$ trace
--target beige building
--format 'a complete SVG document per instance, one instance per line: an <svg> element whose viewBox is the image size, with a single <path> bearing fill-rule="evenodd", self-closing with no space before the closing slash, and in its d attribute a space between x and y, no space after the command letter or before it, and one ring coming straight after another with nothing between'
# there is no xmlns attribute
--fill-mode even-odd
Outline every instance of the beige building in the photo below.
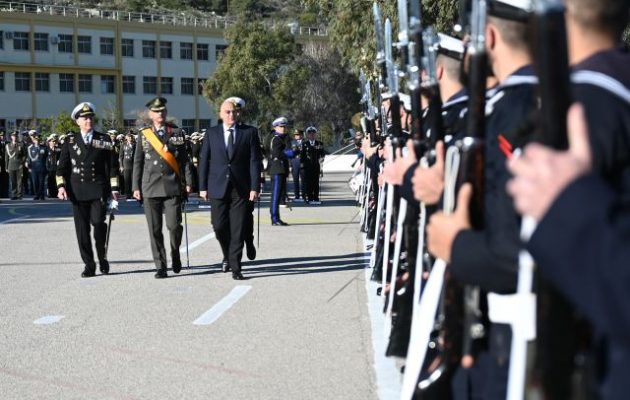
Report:
<svg viewBox="0 0 630 400"><path fill-rule="evenodd" d="M217 122L217 117L201 94L200 85L216 69L217 59L227 46L222 32L228 22L220 17L202 19L168 15L158 15L39 5L0 1L0 130L7 131L26 126L40 119L54 117L62 111L69 112L80 100L94 103L101 119L124 121L124 126L132 126L147 100L159 94L168 100L169 112L188 131L202 129ZM319 31L310 29L296 34L321 35Z"/></svg>

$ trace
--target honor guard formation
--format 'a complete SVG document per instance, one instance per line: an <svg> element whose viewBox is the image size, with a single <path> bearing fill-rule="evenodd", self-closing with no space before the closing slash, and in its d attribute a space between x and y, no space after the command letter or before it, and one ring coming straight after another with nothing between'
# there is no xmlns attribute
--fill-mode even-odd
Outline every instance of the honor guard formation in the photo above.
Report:
<svg viewBox="0 0 630 400"><path fill-rule="evenodd" d="M461 0L457 25L447 32L438 32L422 17L420 1L399 0L396 14L384 20L378 2L363 11L373 15L376 57L373 70L360 72L361 111L354 140L359 153L350 186L356 198L370 277L383 314L381 329L387 344L383 355L396 361L390 372L400 382L400 399L630 399L630 54L621 40L630 18L629 0ZM238 281L245 279L242 259L256 260L254 212L259 211L262 188L269 190L269 211L274 232L293 230L283 219L293 204L321 206L320 189L326 152L316 126L294 127L287 115L272 115L269 138L241 119L247 101L236 96L220 101L218 124L189 135L168 118L168 98L158 96L146 102L146 125L125 133L96 131L96 106L82 101L70 112L77 128L42 139L39 131L11 132L0 153L4 170L0 194L13 200L57 198L70 201L84 278L110 274L108 252L111 224L120 200L137 201L145 215L156 279L182 272L182 241L188 239L186 206L193 195L209 204L213 232L220 247L220 269ZM169 235L165 245L163 220ZM292 178L292 197L286 180Z"/></svg>

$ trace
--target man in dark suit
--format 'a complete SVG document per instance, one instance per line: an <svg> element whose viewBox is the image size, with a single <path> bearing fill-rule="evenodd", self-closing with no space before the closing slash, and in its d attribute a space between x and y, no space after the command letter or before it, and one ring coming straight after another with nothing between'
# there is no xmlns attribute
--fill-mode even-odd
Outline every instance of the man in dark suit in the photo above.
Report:
<svg viewBox="0 0 630 400"><path fill-rule="evenodd" d="M75 226L78 243L82 259L85 265L82 277L93 277L95 273L95 266L90 235L90 225L94 226L94 239L101 273L105 274L109 273L109 264L106 258L105 247L107 225L105 221L107 201L111 198L116 199L118 195L118 187L117 172L111 164L113 144L108 136L92 129L95 112L94 104L83 102L76 106L71 115L81 130L79 135L69 134L62 148L56 172L56 181L58 189L58 198L62 200L70 199L72 203Z"/></svg>
<svg viewBox="0 0 630 400"><path fill-rule="evenodd" d="M133 197L141 201L144 197L144 208L150 235L152 253L157 271L155 279L167 278L167 260L162 231L162 215L165 214L166 224L169 231L173 273L181 272L181 263L179 251L183 234L182 219L182 201L191 190L192 175L184 135L178 127L166 121L167 110L166 106L167 100L161 97L156 97L147 103L152 125L140 129L134 157L133 174Z"/></svg>
<svg viewBox="0 0 630 400"><path fill-rule="evenodd" d="M220 106L220 117L223 123L207 130L200 153L199 174L200 196L204 199L210 199L212 224L223 253L223 271L232 270L232 277L236 280L244 279L241 273L241 263L244 239L250 226L252 204L257 199L260 182L260 168L261 161L259 136L256 128L238 122L240 111L240 102L228 98Z"/></svg>

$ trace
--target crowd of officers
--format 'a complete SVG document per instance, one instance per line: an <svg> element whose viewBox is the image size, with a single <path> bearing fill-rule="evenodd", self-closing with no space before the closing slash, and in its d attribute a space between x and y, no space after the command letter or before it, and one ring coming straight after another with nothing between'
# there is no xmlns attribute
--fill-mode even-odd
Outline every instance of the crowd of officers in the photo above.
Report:
<svg viewBox="0 0 630 400"><path fill-rule="evenodd" d="M55 180L57 165L62 147L68 135L52 133L45 138L35 129L23 132L14 131L7 135L0 133L0 198L8 198L12 200L20 200L27 196L33 196L33 200L44 200L48 198L57 198L57 187ZM263 155L267 155L270 176L283 175L285 184L276 204L285 208L288 200L315 205L320 204L319 192L321 171L321 163L325 154L323 143L317 139L318 130L310 125L306 130L307 139L304 139L304 130L295 128L292 139L286 133L282 135L282 146L292 151L274 156L270 154L276 151L268 147L261 149ZM132 182L135 150L138 133L137 129L130 129L124 134L112 129L107 132L113 145L112 154L120 185L120 193L128 199L132 199ZM197 171L201 146L205 135L205 128L199 132L188 134L182 130L184 135L186 150L191 163L192 183L192 192L198 192L198 176ZM292 199L286 191L286 178L292 175L294 192ZM274 130L270 137L277 135L277 126L273 125ZM280 158L281 171L275 166Z"/></svg>
<svg viewBox="0 0 630 400"><path fill-rule="evenodd" d="M489 309L490 295L511 295L518 289L519 253L526 247L538 266L535 289L544 301L538 305L536 350L529 360L528 397L554 399L625 399L630 391L630 314L628 254L628 189L630 182L630 54L620 39L629 22L630 10L627 0L565 0L572 102L581 103L569 112L569 151L556 151L534 143L537 133L532 118L540 103L530 30L531 2L523 0L489 0L485 44L492 76L487 79L486 118L481 193L475 193L467 183L454 196L455 210L443 212L449 178L448 157L456 141L472 134L464 131L469 110L462 42L442 35L435 65L441 98L445 138L435 145L432 163L423 164L415 156L413 142L409 136L411 104L401 93L401 119L404 150L394 157L387 141L363 140L363 148L371 189L366 193L367 223L363 226L376 251L373 280L382 281L383 294L394 293L392 327L386 354L410 362L410 332L412 323L415 275L426 281L437 258L448 263L443 296L414 398L431 399L506 399L512 344L514 329L525 316L525 308ZM396 194L407 201L407 217L400 232L393 228L391 236L385 237L385 207L379 208L384 185L394 185ZM539 224L525 244L520 237L522 216L529 215ZM463 301L473 288L480 290L473 310ZM471 212L476 198L484 225L477 225ZM389 95L383 92L382 112L391 116ZM420 209L425 209L426 227L418 233ZM401 253L394 252L396 235L404 235ZM401 261L397 276L391 276L395 262ZM417 247L419 234L424 237L424 248ZM424 126L424 137L430 137L429 126ZM574 138L579 132L584 136L580 142Z"/></svg>

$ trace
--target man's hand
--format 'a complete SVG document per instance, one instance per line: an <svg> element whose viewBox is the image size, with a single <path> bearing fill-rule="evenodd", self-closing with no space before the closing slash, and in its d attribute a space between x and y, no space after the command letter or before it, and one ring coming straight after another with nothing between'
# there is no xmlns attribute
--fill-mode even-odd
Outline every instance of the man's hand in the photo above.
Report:
<svg viewBox="0 0 630 400"><path fill-rule="evenodd" d="M253 202L257 200L258 196L258 192L254 191L250 191L249 196L249 201L251 201Z"/></svg>
<svg viewBox="0 0 630 400"><path fill-rule="evenodd" d="M61 200L68 200L68 196L66 191L64 187L60 187L58 190L58 195L57 197Z"/></svg>
<svg viewBox="0 0 630 400"><path fill-rule="evenodd" d="M208 192L206 191L200 191L199 194L200 198L201 198L206 201L208 200Z"/></svg>
<svg viewBox="0 0 630 400"><path fill-rule="evenodd" d="M538 222L542 219L559 194L573 181L578 177L588 172L592 166L592 159L588 135L588 130L582 106L575 104L569 110L567 119L568 127L569 150L565 151L555 151L539 144L531 144L526 147L523 156L515 158L508 163L508 167L514 176L507 184L507 191L513 196L516 209L521 213L532 217Z"/></svg>
<svg viewBox="0 0 630 400"><path fill-rule="evenodd" d="M133 198L134 198L139 201L143 200L142 199L142 196L140 191L138 190L134 190L133 193Z"/></svg>
<svg viewBox="0 0 630 400"><path fill-rule="evenodd" d="M117 201L119 197L119 192L117 191L113 191L111 192L112 200Z"/></svg>
<svg viewBox="0 0 630 400"><path fill-rule="evenodd" d="M187 185L186 188L186 193L190 194L192 191L192 187Z"/></svg>
<svg viewBox="0 0 630 400"><path fill-rule="evenodd" d="M383 171L384 178L387 183L395 185L401 185L406 171L417 161L414 148L413 147L413 141L409 140L407 143L407 151L405 155L403 155L401 149L396 149L396 160L392 163L387 163Z"/></svg>
<svg viewBox="0 0 630 400"><path fill-rule="evenodd" d="M420 166L417 168L412 179L414 198L419 201L429 205L437 204L442 194L444 187L444 144L441 140L436 143L436 161L434 165L428 168L424 168Z"/></svg>
<svg viewBox="0 0 630 400"><path fill-rule="evenodd" d="M457 207L451 215L447 215L442 212L438 212L432 216L427 227L427 245L430 253L448 263L451 259L451 254L453 242L456 236L461 230L470 229L470 221L468 209L472 193L472 187L468 182L460 188L457 199Z"/></svg>

